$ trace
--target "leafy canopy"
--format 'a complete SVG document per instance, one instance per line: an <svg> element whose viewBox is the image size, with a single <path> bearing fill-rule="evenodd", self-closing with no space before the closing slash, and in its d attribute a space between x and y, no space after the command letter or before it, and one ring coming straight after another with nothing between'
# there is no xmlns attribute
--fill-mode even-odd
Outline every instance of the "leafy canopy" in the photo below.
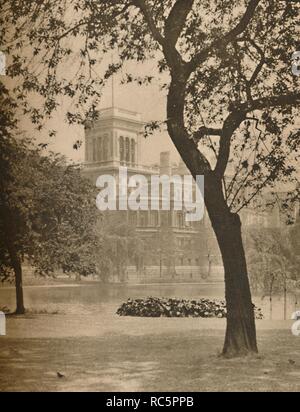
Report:
<svg viewBox="0 0 300 412"><path fill-rule="evenodd" d="M143 62L153 58L157 64L156 82L160 77L162 87L168 91L171 79L175 83L185 77L184 98L184 130L197 147L203 160L200 172L215 171L217 177L223 179L224 196L231 210L239 211L267 186L273 187L277 181L297 183L296 166L298 161L299 133L296 122L299 115L299 78L293 75L291 68L291 54L299 48L299 3L283 0L168 0L162 2L155 0L71 0L57 1L3 0L3 10L0 20L0 44L10 55L12 61L7 74L24 79L15 90L20 100L28 93L39 93L45 98L42 110L30 107L26 98L24 102L25 112L30 113L33 121L39 124L59 106L58 95L64 95L73 100L73 109L66 114L70 122L83 122L95 113L103 87L113 73L125 68L128 61ZM123 81L143 85L151 83L153 76L148 74L142 78L132 73L125 73ZM99 69L102 60L113 49L118 57L115 62L108 64L105 72ZM288 193L288 201L299 200L299 190ZM150 126L155 129L155 122Z"/></svg>

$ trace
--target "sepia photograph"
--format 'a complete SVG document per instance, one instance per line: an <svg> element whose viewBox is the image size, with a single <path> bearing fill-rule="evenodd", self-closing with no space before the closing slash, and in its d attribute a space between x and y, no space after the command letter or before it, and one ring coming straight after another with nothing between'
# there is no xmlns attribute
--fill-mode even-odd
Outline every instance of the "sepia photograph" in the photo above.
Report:
<svg viewBox="0 0 300 412"><path fill-rule="evenodd" d="M103 407L125 407L136 410L146 407L199 407L200 392L300 392L300 0L0 0L0 392L102 392Z"/></svg>

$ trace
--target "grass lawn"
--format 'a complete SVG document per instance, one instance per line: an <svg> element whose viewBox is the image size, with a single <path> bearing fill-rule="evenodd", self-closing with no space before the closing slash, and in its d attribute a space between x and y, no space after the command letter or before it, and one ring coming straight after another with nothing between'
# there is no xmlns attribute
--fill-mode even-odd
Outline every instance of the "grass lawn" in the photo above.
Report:
<svg viewBox="0 0 300 412"><path fill-rule="evenodd" d="M217 356L223 342L224 330L209 330L176 332L172 329L155 334L133 335L128 334L78 337L0 338L0 391L7 391L220 391L300 391L300 338L296 338L287 330L258 330L260 356L244 359L226 360ZM60 378L56 375L58 371L66 376Z"/></svg>

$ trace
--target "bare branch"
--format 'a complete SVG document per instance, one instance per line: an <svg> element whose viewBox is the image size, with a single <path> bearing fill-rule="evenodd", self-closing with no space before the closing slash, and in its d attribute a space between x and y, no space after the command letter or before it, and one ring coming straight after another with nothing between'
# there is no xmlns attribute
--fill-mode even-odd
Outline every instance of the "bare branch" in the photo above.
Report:
<svg viewBox="0 0 300 412"><path fill-rule="evenodd" d="M235 212L235 213L239 213L242 209L248 206L251 202L257 195L266 185L271 178L273 174L269 174L266 178L256 189L248 199L245 199L245 200L242 204Z"/></svg>

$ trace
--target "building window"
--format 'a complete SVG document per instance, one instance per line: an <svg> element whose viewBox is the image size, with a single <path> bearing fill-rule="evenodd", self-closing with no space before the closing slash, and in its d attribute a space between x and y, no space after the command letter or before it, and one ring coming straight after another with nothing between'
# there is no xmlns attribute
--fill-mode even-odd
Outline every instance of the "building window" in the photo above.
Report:
<svg viewBox="0 0 300 412"><path fill-rule="evenodd" d="M126 138L125 147L125 159L128 164L130 161L130 141L128 137Z"/></svg>
<svg viewBox="0 0 300 412"><path fill-rule="evenodd" d="M87 159L88 161L92 161L93 159L93 141L90 139L88 139L88 141L87 146L88 144L87 151Z"/></svg>
<svg viewBox="0 0 300 412"><path fill-rule="evenodd" d="M129 214L129 224L132 226L136 226L137 224L137 216L136 212L130 211Z"/></svg>
<svg viewBox="0 0 300 412"><path fill-rule="evenodd" d="M140 212L140 225L141 227L145 227L148 226L148 212Z"/></svg>
<svg viewBox="0 0 300 412"><path fill-rule="evenodd" d="M156 228L159 224L159 216L158 211L154 211L154 226L156 226Z"/></svg>
<svg viewBox="0 0 300 412"><path fill-rule="evenodd" d="M113 132L110 139L110 150L111 158L115 157L114 156L114 145Z"/></svg>
<svg viewBox="0 0 300 412"><path fill-rule="evenodd" d="M124 139L123 137L120 137L119 143L120 149L120 161L123 162L125 160Z"/></svg>
<svg viewBox="0 0 300 412"><path fill-rule="evenodd" d="M131 142L131 163L134 164L135 164L136 160L135 159L135 147L136 147L134 139L132 139Z"/></svg>
<svg viewBox="0 0 300 412"><path fill-rule="evenodd" d="M184 217L182 212L179 212L178 215L178 227L183 227L184 225Z"/></svg>
<svg viewBox="0 0 300 412"><path fill-rule="evenodd" d="M93 140L93 161L96 161L97 159L97 141L95 137Z"/></svg>
<svg viewBox="0 0 300 412"><path fill-rule="evenodd" d="M99 137L98 140L98 159L99 161L103 160L103 141L102 137Z"/></svg>
<svg viewBox="0 0 300 412"><path fill-rule="evenodd" d="M158 211L151 211L150 214L150 225L153 227L157 227L159 222L158 221Z"/></svg>
<svg viewBox="0 0 300 412"><path fill-rule="evenodd" d="M108 142L106 137L104 137L103 144L103 160L106 161L107 161L108 157Z"/></svg>

